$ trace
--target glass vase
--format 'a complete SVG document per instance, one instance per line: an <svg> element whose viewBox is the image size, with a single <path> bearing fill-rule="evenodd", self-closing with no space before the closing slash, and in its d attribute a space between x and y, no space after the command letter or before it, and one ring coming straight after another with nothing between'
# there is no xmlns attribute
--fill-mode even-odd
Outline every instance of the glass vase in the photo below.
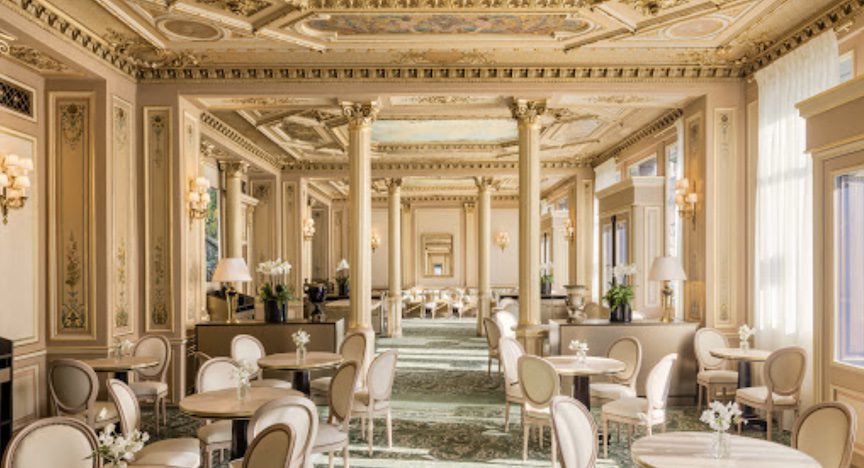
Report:
<svg viewBox="0 0 864 468"><path fill-rule="evenodd" d="M583 352L579 351L581 352L577 352L576 357L576 362L581 365L585 364L587 360L587 353Z"/></svg>
<svg viewBox="0 0 864 468"><path fill-rule="evenodd" d="M713 434L711 446L711 456L716 459L728 459L731 454L731 442L730 435L724 431L715 431Z"/></svg>
<svg viewBox="0 0 864 468"><path fill-rule="evenodd" d="M237 399L242 402L248 399L251 387L251 383L248 381L240 381L237 387Z"/></svg>
<svg viewBox="0 0 864 468"><path fill-rule="evenodd" d="M748 351L750 348L749 340L743 340L739 342L739 346L741 350L746 351Z"/></svg>
<svg viewBox="0 0 864 468"><path fill-rule="evenodd" d="M103 468L128 468L128 462L124 461L120 461L118 462L106 462L103 466Z"/></svg>
<svg viewBox="0 0 864 468"><path fill-rule="evenodd" d="M298 347L296 351L296 355L298 362L302 362L306 359L307 353L305 346L300 346L302 347Z"/></svg>

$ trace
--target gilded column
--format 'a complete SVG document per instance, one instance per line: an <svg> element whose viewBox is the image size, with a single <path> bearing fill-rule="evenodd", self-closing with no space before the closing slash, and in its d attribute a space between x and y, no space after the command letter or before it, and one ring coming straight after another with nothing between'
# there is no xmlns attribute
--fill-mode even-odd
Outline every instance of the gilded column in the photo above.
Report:
<svg viewBox="0 0 864 468"><path fill-rule="evenodd" d="M402 259L401 234L402 229L401 210L401 191L402 179L394 178L387 181L389 196L388 225L388 265L389 302L388 307L388 336L393 337L398 337L402 335L401 319L402 315L402 280L401 263Z"/></svg>
<svg viewBox="0 0 864 468"><path fill-rule="evenodd" d="M484 336L483 318L490 317L491 287L490 278L491 218L491 192L494 188L494 179L487 177L479 177L475 179L478 189L478 212L477 216L478 262L478 301L477 324L477 336Z"/></svg>
<svg viewBox="0 0 864 468"><path fill-rule="evenodd" d="M527 353L540 355L542 350L542 334L540 328L541 297L540 289L540 117L546 110L545 101L536 101L515 99L511 107L513 117L518 121L519 167L519 280L520 314L516 337L524 344Z"/></svg>
<svg viewBox="0 0 864 468"><path fill-rule="evenodd" d="M222 161L218 164L225 175L225 185L226 195L225 199L226 247L225 257L233 258L242 256L243 233L246 223L243 215L242 202L242 182L248 170L248 163L237 161Z"/></svg>

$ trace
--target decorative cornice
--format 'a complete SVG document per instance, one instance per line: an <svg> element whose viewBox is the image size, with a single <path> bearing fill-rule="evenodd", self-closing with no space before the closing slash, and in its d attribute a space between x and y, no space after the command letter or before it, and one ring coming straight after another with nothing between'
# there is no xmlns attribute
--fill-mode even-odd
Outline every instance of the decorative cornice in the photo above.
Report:
<svg viewBox="0 0 864 468"><path fill-rule="evenodd" d="M203 112L200 119L201 123L211 128L249 152L278 168L282 165L282 160L278 157L262 149L248 138L241 134L218 118L209 112Z"/></svg>
<svg viewBox="0 0 864 468"><path fill-rule="evenodd" d="M537 9L554 10L570 10L586 8L593 8L612 0L309 0L308 8L316 11L375 10L482 10L533 10ZM622 0L622 3L627 3L647 14L653 15L658 13L661 9L669 8L686 3L691 0ZM216 0L205 0L211 2Z"/></svg>
<svg viewBox="0 0 864 468"><path fill-rule="evenodd" d="M494 143L454 142L431 142L409 143L373 143L371 148L375 151L385 153L427 152L435 152L464 151L468 152L485 151L496 151L518 145L518 140L506 141L508 142Z"/></svg>
<svg viewBox="0 0 864 468"><path fill-rule="evenodd" d="M439 162L396 162L372 161L372 171L421 171L462 170L480 171L487 170L497 170L518 171L518 163L514 161L477 162L465 161ZM293 161L282 166L283 171L298 172L348 172L348 162L323 162ZM583 161L547 161L541 163L541 169L578 169L591 167L590 163Z"/></svg>
<svg viewBox="0 0 864 468"><path fill-rule="evenodd" d="M674 124L675 121L683 115L683 109L675 109L668 112L636 131L632 133L620 142L611 148L590 159L594 167L601 164L610 158L617 157L620 153L647 137L655 134Z"/></svg>
<svg viewBox="0 0 864 468"><path fill-rule="evenodd" d="M477 201L477 195L419 195L413 196L403 193L402 200L407 203L424 202L456 202L460 203L473 202ZM515 202L519 199L518 195L493 195L492 198L495 201ZM372 196L373 202L386 202L389 198L385 196Z"/></svg>

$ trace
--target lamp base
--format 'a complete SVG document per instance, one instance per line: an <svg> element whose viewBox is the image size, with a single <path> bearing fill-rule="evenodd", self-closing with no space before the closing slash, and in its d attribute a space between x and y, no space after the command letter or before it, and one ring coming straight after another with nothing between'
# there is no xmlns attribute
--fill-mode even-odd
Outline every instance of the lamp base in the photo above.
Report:
<svg viewBox="0 0 864 468"><path fill-rule="evenodd" d="M226 293L227 307L228 311L228 315L226 323L231 324L238 324L239 320L237 319L235 310L236 306L237 293L236 289L232 286L227 289Z"/></svg>
<svg viewBox="0 0 864 468"><path fill-rule="evenodd" d="M674 309L672 306L672 300L673 292L670 281L664 281L664 287L662 291L663 299L663 314L659 322L666 323L670 323L675 321L674 314Z"/></svg>

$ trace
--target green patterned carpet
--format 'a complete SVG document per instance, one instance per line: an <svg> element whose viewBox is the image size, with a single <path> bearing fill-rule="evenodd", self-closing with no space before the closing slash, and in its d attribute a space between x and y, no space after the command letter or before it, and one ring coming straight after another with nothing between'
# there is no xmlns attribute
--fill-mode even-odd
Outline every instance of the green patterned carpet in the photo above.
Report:
<svg viewBox="0 0 864 468"><path fill-rule="evenodd" d="M360 437L359 421L352 424L351 467L383 467L410 466L437 467L550 466L549 434L547 429L543 449L532 439L529 445L529 461L523 463L521 459L522 438L518 407L514 407L511 414L511 427L508 433L503 432L503 390L500 377L494 373L491 379L486 374L486 339L476 337L474 319L445 319L427 320L414 319L403 321L404 337L396 339L380 339L377 343L378 351L395 348L400 352L393 397L394 440L392 450L387 450L383 421L376 421L375 430L376 452L369 458L365 443ZM668 430L702 431L705 427L699 420L694 406L670 408ZM162 433L171 437L192 436L199 422L172 409L169 421L170 429ZM627 446L613 441L610 447L610 459L600 466L633 467ZM153 435L151 414L147 412L145 416L146 429ZM327 457L318 455L315 460L317 466L326 466ZM764 437L764 433L744 430L746 435ZM784 433L776 440L788 444L788 434ZM599 422L599 413L595 407L594 414ZM341 458L336 457L337 464L341 464Z"/></svg>

